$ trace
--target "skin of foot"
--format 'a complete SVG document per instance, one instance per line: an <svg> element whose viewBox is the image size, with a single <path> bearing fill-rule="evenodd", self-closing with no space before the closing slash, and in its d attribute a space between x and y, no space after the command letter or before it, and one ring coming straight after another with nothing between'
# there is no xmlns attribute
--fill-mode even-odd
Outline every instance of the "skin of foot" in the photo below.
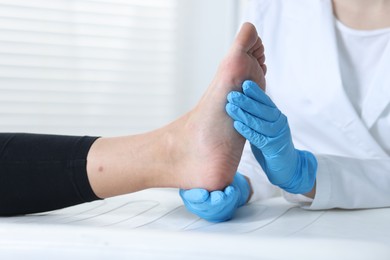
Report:
<svg viewBox="0 0 390 260"><path fill-rule="evenodd" d="M265 63L264 48L253 24L244 23L226 56L221 63L213 80L195 108L175 121L159 129L139 135L97 139L92 146L87 156L87 173L92 189L98 197L105 198L155 187L170 187L186 189L195 188L203 188L210 191L222 189L231 183L238 167L245 141L234 129L232 120L225 111L226 99L228 93L233 90L240 91L242 82L246 80L253 80L265 89L265 78L266 68Z"/></svg>
<svg viewBox="0 0 390 260"><path fill-rule="evenodd" d="M264 48L253 24L244 23L228 53L220 65L212 82L196 107L181 119L178 123L183 124L182 135L179 139L182 143L175 158L182 158L177 164L176 170L180 175L181 180L180 188L204 188L210 191L222 189L231 183L236 172L246 140L234 130L232 119L225 113L226 97L229 92L234 90L239 91L244 80L251 79L264 88L266 67L265 63Z"/></svg>

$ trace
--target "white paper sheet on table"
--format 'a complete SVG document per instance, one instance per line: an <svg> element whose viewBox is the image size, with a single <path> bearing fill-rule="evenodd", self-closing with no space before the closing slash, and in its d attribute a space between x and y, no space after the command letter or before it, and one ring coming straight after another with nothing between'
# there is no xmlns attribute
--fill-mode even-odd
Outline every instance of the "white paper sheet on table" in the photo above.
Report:
<svg viewBox="0 0 390 260"><path fill-rule="evenodd" d="M347 211L342 210L320 211L307 211L286 202L281 198L252 203L241 208L237 213L234 219L228 222L215 224L202 220L186 211L176 190L168 189L153 189L124 196L84 204L64 209L38 214L0 219L0 254L15 253L14 246L18 248L18 252L25 252L20 248L38 248L54 242L57 247L52 245L48 248L57 248L57 253L66 247L69 252L69 245L82 244L86 248L91 248L91 242L103 243L99 247L87 252L85 256L92 256L99 252L101 257L108 252L125 255L136 251L144 256L146 251L138 252L132 245L141 241L154 246L152 251L148 247L147 252L161 252L157 248L165 243L164 252L170 249L178 255L176 243L185 249L187 239L193 239L199 244L203 244L204 257L209 256L214 259L218 256L227 258L223 252L230 252L227 259L233 259L234 253L243 254L240 250L224 246L220 244L216 245L214 241L223 241L227 245L231 243L239 248L256 248L263 245L261 252L246 249L247 258L267 255L274 246L276 251L272 255L276 260L284 257L277 258L278 254L288 254L290 259L294 259L294 255L304 254L308 256L311 252L322 252L322 256L335 258L324 249L338 245L336 250L332 250L337 256L348 257L353 253L352 248L360 244L360 253L354 259L364 259L364 248L380 260L382 255L390 258L390 252L387 248L390 244L390 209L361 210ZM279 251L280 244L290 248L290 252ZM39 254L43 252L48 256L50 250L44 246L44 251L35 250ZM191 250L198 247L192 245L186 252L190 254ZM120 241L128 241L124 250ZM307 245L311 245L312 250L307 250ZM167 258L172 259L172 254L168 254ZM36 244L31 247L32 239ZM85 252L80 249L77 253ZM299 245L306 245L301 249ZM214 250L221 246L221 250ZM297 249L292 251L291 246ZM30 250L27 254L33 255ZM92 236L93 240L87 240ZM163 241L158 237L164 237Z"/></svg>
<svg viewBox="0 0 390 260"><path fill-rule="evenodd" d="M99 201L92 202L59 210L44 213L8 218L2 218L2 223L10 223L29 224L36 223L48 225L85 226L116 229L146 229L176 231L191 231L241 233L255 233L259 230L265 228L285 214L297 210L296 206L281 201L271 206L264 204L253 203L248 206L241 208L234 220L228 222L215 224L202 220L188 212L184 207L176 190L166 189L155 189ZM300 225L305 225L320 216L323 212L313 212L308 214L300 221Z"/></svg>

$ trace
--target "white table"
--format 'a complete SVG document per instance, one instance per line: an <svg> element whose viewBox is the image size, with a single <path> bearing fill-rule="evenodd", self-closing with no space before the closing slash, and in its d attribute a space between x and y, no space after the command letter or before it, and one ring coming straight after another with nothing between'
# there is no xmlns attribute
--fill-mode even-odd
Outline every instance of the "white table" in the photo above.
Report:
<svg viewBox="0 0 390 260"><path fill-rule="evenodd" d="M390 259L390 209L307 211L285 202L283 198L278 198L252 203L241 208L233 220L217 224L206 222L187 212L183 206L176 190L166 189L155 189L86 204L60 210L34 215L6 218L0 218L0 259L162 259L346 259Z"/></svg>

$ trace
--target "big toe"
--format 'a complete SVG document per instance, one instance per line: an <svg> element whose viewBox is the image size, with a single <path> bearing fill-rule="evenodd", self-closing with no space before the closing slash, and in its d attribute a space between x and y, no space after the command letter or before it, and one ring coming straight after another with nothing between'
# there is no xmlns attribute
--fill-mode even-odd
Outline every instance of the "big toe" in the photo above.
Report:
<svg viewBox="0 0 390 260"><path fill-rule="evenodd" d="M242 25L242 26L236 37L234 44L234 46L244 50L246 52L248 52L255 45L259 38L255 27L253 24L247 22Z"/></svg>

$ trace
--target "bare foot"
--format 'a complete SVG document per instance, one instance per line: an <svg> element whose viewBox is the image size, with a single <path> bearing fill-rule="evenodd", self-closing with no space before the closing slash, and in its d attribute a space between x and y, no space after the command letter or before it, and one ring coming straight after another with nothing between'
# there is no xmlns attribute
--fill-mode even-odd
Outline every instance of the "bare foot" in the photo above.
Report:
<svg viewBox="0 0 390 260"><path fill-rule="evenodd" d="M264 48L253 24L245 23L238 34L231 48L219 67L215 77L200 101L194 109L167 127L171 129L172 136L170 145L173 149L172 158L173 171L178 174L179 182L179 187L185 189L199 187L211 190L222 189L232 182L240 160L245 142L245 139L234 130L231 118L225 113L226 98L228 93L233 90L240 91L242 82L249 79L258 83L260 87L265 88L265 79L264 75L266 71L264 52Z"/></svg>
<svg viewBox="0 0 390 260"><path fill-rule="evenodd" d="M105 198L154 187L205 188L211 191L221 189L230 184L237 169L245 141L233 128L233 122L225 111L227 94L233 90L240 91L242 82L248 79L255 80L260 86L265 87L264 75L266 68L264 64L264 50L253 24L244 24L226 57L222 62L213 81L200 101L194 109L182 117L168 125L156 130L139 135L110 138L101 138L95 141L88 154L87 161L88 178L94 192L98 197Z"/></svg>

